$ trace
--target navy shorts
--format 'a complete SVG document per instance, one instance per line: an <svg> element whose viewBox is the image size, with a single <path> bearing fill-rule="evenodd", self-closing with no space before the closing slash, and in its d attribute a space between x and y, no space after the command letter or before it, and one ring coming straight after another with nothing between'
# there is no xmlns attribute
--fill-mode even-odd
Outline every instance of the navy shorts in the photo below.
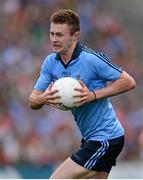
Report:
<svg viewBox="0 0 143 180"><path fill-rule="evenodd" d="M72 154L71 159L78 164L85 168L89 170L93 170L99 172L105 172L109 173L112 167L116 165L116 159L122 150L124 145L124 136L122 136L111 140L99 141L91 141L85 142L82 138L80 149L76 151L76 152Z"/></svg>

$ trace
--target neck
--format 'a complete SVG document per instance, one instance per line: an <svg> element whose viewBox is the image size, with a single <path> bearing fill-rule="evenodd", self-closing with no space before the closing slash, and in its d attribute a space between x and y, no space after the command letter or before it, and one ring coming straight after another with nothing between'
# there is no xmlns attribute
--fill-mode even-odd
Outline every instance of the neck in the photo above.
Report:
<svg viewBox="0 0 143 180"><path fill-rule="evenodd" d="M64 54L60 54L60 56L62 60L64 63L68 63L71 59L73 52L76 46L77 42L73 44Z"/></svg>

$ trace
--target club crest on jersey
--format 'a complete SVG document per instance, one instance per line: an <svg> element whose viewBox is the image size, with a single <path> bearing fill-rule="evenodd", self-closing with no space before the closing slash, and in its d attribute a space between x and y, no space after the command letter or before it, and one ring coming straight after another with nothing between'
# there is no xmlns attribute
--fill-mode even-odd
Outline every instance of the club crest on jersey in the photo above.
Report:
<svg viewBox="0 0 143 180"><path fill-rule="evenodd" d="M76 79L80 80L81 78L80 74L78 74L77 76L76 74Z"/></svg>
<svg viewBox="0 0 143 180"><path fill-rule="evenodd" d="M55 74L54 74L52 74L52 80L53 82L59 79L58 78Z"/></svg>

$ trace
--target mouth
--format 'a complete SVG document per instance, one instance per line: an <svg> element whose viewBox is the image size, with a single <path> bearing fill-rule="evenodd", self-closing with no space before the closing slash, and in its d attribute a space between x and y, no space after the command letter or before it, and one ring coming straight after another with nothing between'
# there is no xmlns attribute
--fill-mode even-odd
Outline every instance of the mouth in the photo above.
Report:
<svg viewBox="0 0 143 180"><path fill-rule="evenodd" d="M52 44L52 47L55 48L61 48L61 46L57 44Z"/></svg>
<svg viewBox="0 0 143 180"><path fill-rule="evenodd" d="M62 47L61 46L56 44L52 44L52 48L54 52L59 53L62 49Z"/></svg>

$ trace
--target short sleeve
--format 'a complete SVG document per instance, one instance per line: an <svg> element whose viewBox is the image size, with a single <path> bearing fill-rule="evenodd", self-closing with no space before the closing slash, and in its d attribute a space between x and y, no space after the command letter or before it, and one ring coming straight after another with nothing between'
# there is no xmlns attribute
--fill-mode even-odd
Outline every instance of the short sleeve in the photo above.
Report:
<svg viewBox="0 0 143 180"><path fill-rule="evenodd" d="M51 69L52 69L51 65L51 61L50 57L47 57L44 61L41 67L40 74L34 86L34 89L36 89L43 92L44 91L45 91L51 82Z"/></svg>
<svg viewBox="0 0 143 180"><path fill-rule="evenodd" d="M119 79L120 76L122 72L122 69L116 65L112 63L108 57L104 54L99 53L101 54L96 54L95 59L96 57L95 64L96 72L98 76L102 79L106 81L113 81Z"/></svg>

